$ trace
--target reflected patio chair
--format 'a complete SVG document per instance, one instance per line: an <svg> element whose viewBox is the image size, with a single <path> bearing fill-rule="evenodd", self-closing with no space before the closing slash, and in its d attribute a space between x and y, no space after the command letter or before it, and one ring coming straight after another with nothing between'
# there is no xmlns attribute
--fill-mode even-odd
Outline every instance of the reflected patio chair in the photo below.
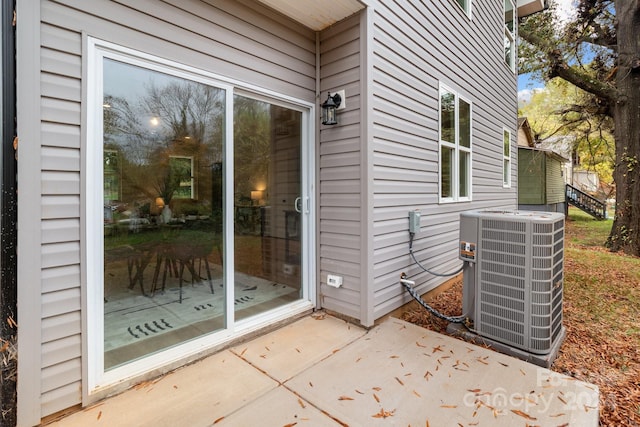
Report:
<svg viewBox="0 0 640 427"><path fill-rule="evenodd" d="M151 292L151 297L158 289L158 283L160 271L162 270L162 284L160 290L165 292L167 276L168 274L179 279L179 302L182 303L183 297L183 286L185 269L188 270L191 276L191 283L194 284L196 280L203 280L200 274L202 263L204 266L211 294L215 293L211 274L211 270L208 258L213 248L213 240L210 233L191 232L191 233L182 231L176 234L174 238L169 241L163 243L157 247L157 260ZM196 272L196 262L200 263L199 267Z"/></svg>

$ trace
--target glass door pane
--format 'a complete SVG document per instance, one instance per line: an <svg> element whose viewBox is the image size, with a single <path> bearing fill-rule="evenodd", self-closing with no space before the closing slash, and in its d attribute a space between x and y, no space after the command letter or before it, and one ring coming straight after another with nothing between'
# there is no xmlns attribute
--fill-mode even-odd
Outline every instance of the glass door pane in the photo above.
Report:
<svg viewBox="0 0 640 427"><path fill-rule="evenodd" d="M225 293L223 277L223 149L225 134L225 90L135 65L104 58L103 67L103 96L104 296L104 366L106 370L223 328L225 316Z"/></svg>
<svg viewBox="0 0 640 427"><path fill-rule="evenodd" d="M302 113L291 109L263 101L236 95L234 101L234 261L235 268L234 303L236 320L247 318L302 298L301 273L301 213L302 208L301 179L301 141Z"/></svg>

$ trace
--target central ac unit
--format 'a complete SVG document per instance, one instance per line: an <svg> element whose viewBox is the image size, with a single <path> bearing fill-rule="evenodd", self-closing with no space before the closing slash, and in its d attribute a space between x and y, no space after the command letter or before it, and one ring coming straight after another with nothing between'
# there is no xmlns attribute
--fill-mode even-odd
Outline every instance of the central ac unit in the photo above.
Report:
<svg viewBox="0 0 640 427"><path fill-rule="evenodd" d="M463 311L472 322L471 328L474 333L512 348L520 350L515 353L537 355L548 364L550 353L556 353L565 334L562 322L564 243L564 215L560 213L521 211L471 211L460 214L460 258L465 261L464 274Z"/></svg>

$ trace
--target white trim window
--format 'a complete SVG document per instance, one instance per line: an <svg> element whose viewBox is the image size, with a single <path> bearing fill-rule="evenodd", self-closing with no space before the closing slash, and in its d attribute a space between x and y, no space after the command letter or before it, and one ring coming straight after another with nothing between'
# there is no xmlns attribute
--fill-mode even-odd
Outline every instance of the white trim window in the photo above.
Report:
<svg viewBox="0 0 640 427"><path fill-rule="evenodd" d="M508 129L504 128L503 131L503 187L507 188L511 187L511 133Z"/></svg>
<svg viewBox="0 0 640 427"><path fill-rule="evenodd" d="M471 201L471 193L472 149L472 104L453 90L441 84L440 86L439 115L440 122L439 129L439 192L440 202Z"/></svg>
<svg viewBox="0 0 640 427"><path fill-rule="evenodd" d="M471 16L471 4L472 0L455 0L455 1L463 10L468 16Z"/></svg>
<svg viewBox="0 0 640 427"><path fill-rule="evenodd" d="M516 44L515 42L516 38L515 15L515 6L513 0L504 0L504 60L506 65L515 73Z"/></svg>

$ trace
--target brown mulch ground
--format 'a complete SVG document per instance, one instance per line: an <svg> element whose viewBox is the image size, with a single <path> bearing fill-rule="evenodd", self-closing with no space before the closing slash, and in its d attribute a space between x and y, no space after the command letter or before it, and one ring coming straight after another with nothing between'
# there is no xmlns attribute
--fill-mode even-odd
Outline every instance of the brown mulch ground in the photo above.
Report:
<svg viewBox="0 0 640 427"><path fill-rule="evenodd" d="M597 385L600 391L600 426L640 426L640 284L637 259L621 255L610 254L601 248L572 247L568 242L565 254L564 326L567 330L567 337L551 369ZM429 303L439 311L452 315L459 313L462 299L462 283L460 279L452 287L433 298ZM403 319L440 333L446 333L447 322L430 315L422 307L410 309L403 314ZM569 224L567 233L572 232ZM604 261L598 255L606 257ZM594 258L589 257L593 251Z"/></svg>

